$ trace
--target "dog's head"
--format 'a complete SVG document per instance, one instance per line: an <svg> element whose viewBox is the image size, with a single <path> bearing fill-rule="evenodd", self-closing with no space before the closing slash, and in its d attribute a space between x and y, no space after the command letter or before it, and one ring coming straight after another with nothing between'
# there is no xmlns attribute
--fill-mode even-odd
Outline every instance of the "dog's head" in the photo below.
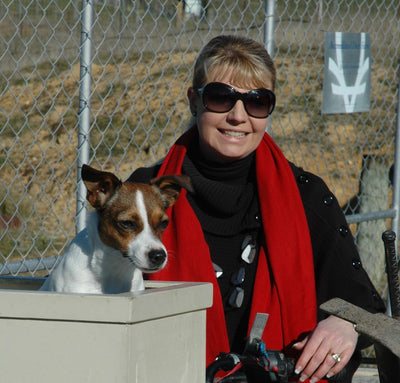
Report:
<svg viewBox="0 0 400 383"><path fill-rule="evenodd" d="M162 234L170 222L165 210L174 204L178 198L182 188L192 191L192 188L189 177L175 175L158 177L150 181L150 184L143 184L127 182L121 182L114 174L97 170L86 165L82 166L82 178L87 189L87 201L97 210L99 217L99 224L98 231L101 239L104 244L120 251L124 257L129 258L134 265L145 272L154 272L163 268L167 261L167 252L161 241Z"/></svg>

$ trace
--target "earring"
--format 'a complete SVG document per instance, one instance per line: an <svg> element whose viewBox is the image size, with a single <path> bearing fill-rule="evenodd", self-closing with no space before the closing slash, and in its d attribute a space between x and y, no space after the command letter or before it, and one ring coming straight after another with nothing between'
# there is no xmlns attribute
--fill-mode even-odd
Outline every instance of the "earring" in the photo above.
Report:
<svg viewBox="0 0 400 383"><path fill-rule="evenodd" d="M193 111L192 114L193 117L196 117L197 116L197 112L195 111Z"/></svg>

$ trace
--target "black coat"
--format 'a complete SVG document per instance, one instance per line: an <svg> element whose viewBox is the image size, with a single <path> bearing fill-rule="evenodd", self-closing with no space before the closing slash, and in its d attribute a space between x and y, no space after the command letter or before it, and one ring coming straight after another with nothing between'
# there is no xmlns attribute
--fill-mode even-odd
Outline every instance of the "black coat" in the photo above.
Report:
<svg viewBox="0 0 400 383"><path fill-rule="evenodd" d="M338 297L348 301L373 313L385 311L385 305L370 280L362 265L353 237L348 226L343 212L336 199L323 180L312 173L306 172L297 166L290 164L300 192L308 222L313 251L317 299L318 305L334 297ZM135 182L147 182L157 175L160 165L138 169L129 177L128 181ZM318 315L318 320L323 319L326 315L319 310ZM359 347L364 347L367 342L361 341Z"/></svg>
<svg viewBox="0 0 400 383"><path fill-rule="evenodd" d="M298 185L305 210L310 232L313 250L317 296L317 302L320 304L334 297L338 297L348 301L373 313L385 311L385 306L363 267L352 235L337 200L322 179L291 164L292 170ZM319 313L319 318L322 319L322 313Z"/></svg>

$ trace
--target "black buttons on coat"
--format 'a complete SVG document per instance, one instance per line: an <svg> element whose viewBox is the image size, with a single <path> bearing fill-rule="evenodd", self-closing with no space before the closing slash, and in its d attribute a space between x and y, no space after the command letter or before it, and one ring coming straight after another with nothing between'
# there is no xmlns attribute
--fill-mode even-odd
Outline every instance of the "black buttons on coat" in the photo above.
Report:
<svg viewBox="0 0 400 383"><path fill-rule="evenodd" d="M359 259L355 258L352 261L352 266L357 270L361 268L362 266L361 261Z"/></svg>
<svg viewBox="0 0 400 383"><path fill-rule="evenodd" d="M374 290L373 289L372 294L373 298L376 300L380 300L380 297L378 293Z"/></svg>
<svg viewBox="0 0 400 383"><path fill-rule="evenodd" d="M349 233L349 228L347 226L343 225L339 227L339 233L340 233L342 237L346 237Z"/></svg>
<svg viewBox="0 0 400 383"><path fill-rule="evenodd" d="M297 181L299 185L304 185L309 183L310 181L310 176L305 173L303 173L297 176ZM334 200L334 198L332 194L328 194L324 196L323 196L322 200L323 202L326 206L330 206L333 204Z"/></svg>
<svg viewBox="0 0 400 383"><path fill-rule="evenodd" d="M305 184L309 182L310 180L308 176L309 175L304 174L300 174L297 178L298 183L301 184Z"/></svg>
<svg viewBox="0 0 400 383"><path fill-rule="evenodd" d="M327 194L322 197L322 201L324 205L328 207L333 205L334 201L334 196L331 194ZM310 181L310 177L305 173L303 173L298 176L297 177L297 181L300 185L304 185L309 183ZM346 237L349 235L350 231L347 225L343 224L338 229L339 233L342 237ZM352 266L357 270L361 268L362 266L360 259L355 258L353 259L352 260Z"/></svg>
<svg viewBox="0 0 400 383"><path fill-rule="evenodd" d="M333 196L329 194L329 195L324 196L323 199L323 203L327 206L331 206L333 204L334 198Z"/></svg>

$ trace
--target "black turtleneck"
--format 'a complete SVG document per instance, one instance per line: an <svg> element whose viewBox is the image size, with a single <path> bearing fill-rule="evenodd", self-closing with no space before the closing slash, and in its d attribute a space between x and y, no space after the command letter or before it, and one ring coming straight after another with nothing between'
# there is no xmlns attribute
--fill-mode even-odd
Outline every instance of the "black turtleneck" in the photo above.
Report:
<svg viewBox="0 0 400 383"><path fill-rule="evenodd" d="M255 276L257 259L250 265L242 260L242 244L246 236L250 235L257 241L258 230L261 226L255 174L255 153L243 159L228 163L214 163L207 160L201 155L197 145L193 145L184 160L183 165L183 173L190 176L195 192L194 194L187 194L188 200L201 224L213 263L217 264L223 270L223 274L218 280L225 311L227 329L232 351L242 352L247 331L250 310L253 285ZM234 288L231 278L241 267L245 267L245 280L241 286L245 291L243 305L239 308L230 307L229 299Z"/></svg>

